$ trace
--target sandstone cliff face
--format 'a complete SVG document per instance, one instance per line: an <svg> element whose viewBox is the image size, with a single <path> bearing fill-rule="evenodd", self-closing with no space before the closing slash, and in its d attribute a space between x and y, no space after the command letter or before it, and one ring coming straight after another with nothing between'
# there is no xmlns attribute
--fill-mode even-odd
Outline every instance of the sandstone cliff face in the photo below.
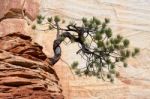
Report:
<svg viewBox="0 0 150 99"><path fill-rule="evenodd" d="M61 86L59 83L59 79L55 71L49 64L49 60L47 56L43 53L43 47L33 41L31 37L28 35L32 35L32 31L29 26L36 17L39 11L40 0L0 0L0 99L63 99L62 90Z"/></svg>
<svg viewBox="0 0 150 99"><path fill-rule="evenodd" d="M2 19L11 18L21 18L27 16L29 19L34 20L38 14L40 3L39 5L40 1L41 0L0 0L0 13L1 11L0 17L1 21Z"/></svg>
<svg viewBox="0 0 150 99"><path fill-rule="evenodd" d="M149 30L150 24L148 20L150 20L150 12L149 8L150 4L149 0L58 0L41 0L41 13L45 15L59 15L63 18L78 21L83 17L90 17L95 16L101 19L108 17L112 20L110 25L113 29L114 33L118 33L123 35L131 40L132 46L141 47L141 54L135 59L128 60L130 65L126 70L120 68L121 73L121 77L118 79L116 79L114 84L103 82L94 78L78 78L72 74L70 70L66 64L61 60L57 63L54 67L57 73L60 78L61 83L63 87L63 92L66 99L149 99L150 95L150 66L149 68L150 60L150 41ZM0 33L1 39L0 62L1 66L0 71L0 98L5 99L12 98L23 98L27 99L31 98L36 99L55 97L57 99L62 98L61 89L59 84L57 84L58 80L56 74L52 68L48 66L47 56L53 56L52 44L55 37L55 32L38 32L34 33L27 24L31 24L31 20L34 20L38 12L39 0L19 0L0 0ZM63 49L63 53L62 58L69 63L73 61L72 59L80 61L80 65L84 65L84 61L79 57L75 55L77 47L76 45L67 45L69 46L62 45ZM16 33L18 32L28 35L32 36L36 42L43 46L43 50L47 55L43 54L41 47L37 44L32 43L30 37L16 34L8 35L11 33ZM50 84L54 84L53 88ZM21 45L22 42L25 45ZM15 47L13 46L18 45Z"/></svg>
<svg viewBox="0 0 150 99"><path fill-rule="evenodd" d="M111 21L110 25L113 29L113 33L120 34L131 40L131 44L132 46L141 48L141 54L135 59L129 59L129 67L125 69L120 68L121 73L121 77L116 80L114 84L106 83L108 82L103 82L94 78L74 78L70 70L66 64L62 61L55 65L56 70L58 73L63 85L64 92L67 98L68 99L149 99L150 95L150 52L149 53L150 47L150 37L149 33L150 23L148 20L150 20L150 0L58 0L42 0L41 5L41 13L45 15L49 15L51 16L58 15L65 19L70 20L80 21L81 17L90 17L95 16L101 19L105 17L109 17ZM35 34L34 39L42 45L43 45L45 53L50 56L52 55L52 48L51 43L53 40L56 32L42 32ZM79 57L75 53L77 49L77 45L62 45L63 49L62 59L66 60L70 65L73 60L79 60L81 64L79 65L83 65L84 61Z"/></svg>
<svg viewBox="0 0 150 99"><path fill-rule="evenodd" d="M32 34L30 33L31 31L29 30L31 30L28 25L30 25L32 22L36 17L38 15L40 3L40 0L0 0L0 35L2 36L6 35L10 33L19 32L28 34Z"/></svg>
<svg viewBox="0 0 150 99"><path fill-rule="evenodd" d="M31 41L31 38L22 34L18 33L13 33L0 38L0 72L0 98L3 99L63 99L61 87L58 82L59 80L57 76L55 71L54 71L46 60L46 56L42 51L42 47L35 43Z"/></svg>

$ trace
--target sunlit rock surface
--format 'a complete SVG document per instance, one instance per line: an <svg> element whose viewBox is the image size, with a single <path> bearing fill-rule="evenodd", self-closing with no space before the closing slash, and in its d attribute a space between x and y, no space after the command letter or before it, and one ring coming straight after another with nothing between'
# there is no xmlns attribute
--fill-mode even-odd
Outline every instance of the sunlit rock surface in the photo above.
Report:
<svg viewBox="0 0 150 99"><path fill-rule="evenodd" d="M35 19L39 13L40 1L41 0L0 0L0 36L2 36L6 35L10 33L17 32L29 34L33 30L31 30L29 25L31 24L34 19L35 21Z"/></svg>
<svg viewBox="0 0 150 99"><path fill-rule="evenodd" d="M131 40L131 47L137 47L141 48L141 54L135 59L129 60L129 67L125 69L120 68L121 73L121 77L115 80L115 83L113 84L107 82L103 82L94 78L78 78L73 76L68 66L61 60L55 65L56 70L60 77L64 88L63 88L66 98L67 99L149 99L150 95L150 37L150 1L148 0L58 0L41 0L41 13L45 15L49 15L51 16L58 15L65 19L70 20L80 21L81 17L90 17L95 16L101 19L108 16L111 20L110 26L112 27L115 34L120 34ZM55 32L35 32L34 39L44 47L44 51L47 55L51 56L53 52L52 47L52 42L55 38ZM79 60L81 64L80 65L84 65L84 61L79 56L75 55L77 49L77 45L68 45L62 44L63 52L62 59L66 61L67 63L71 64L73 60Z"/></svg>
<svg viewBox="0 0 150 99"><path fill-rule="evenodd" d="M40 0L0 0L0 99L64 99L62 93L62 88L59 82L59 79L55 71L49 63L50 62L48 58L44 53L43 50L42 52L43 47L33 41L32 37L31 37L33 34L31 29L30 26L33 20L37 17L39 10Z"/></svg>
<svg viewBox="0 0 150 99"><path fill-rule="evenodd" d="M22 17L23 12L25 17L26 15L29 19L34 20L36 17L39 11L40 1L41 0L0 0L0 14L1 12L0 17L0 19L11 18L13 17L14 18L18 17L16 18Z"/></svg>
<svg viewBox="0 0 150 99"><path fill-rule="evenodd" d="M0 38L0 99L63 99L62 91L61 86L59 83L59 79L55 71L48 63L48 61L46 61L47 57L42 51L42 47L36 43L32 41L30 37L20 33L13 33L7 35Z"/></svg>

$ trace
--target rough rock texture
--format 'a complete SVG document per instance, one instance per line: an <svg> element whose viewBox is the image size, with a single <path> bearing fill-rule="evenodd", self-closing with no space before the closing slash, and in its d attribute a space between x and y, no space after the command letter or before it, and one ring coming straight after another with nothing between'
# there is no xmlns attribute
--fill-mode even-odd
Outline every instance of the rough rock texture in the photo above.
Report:
<svg viewBox="0 0 150 99"><path fill-rule="evenodd" d="M73 77L68 66L61 61L55 65L56 71L59 76L64 88L63 88L66 98L67 99L149 99L150 95L150 50L150 20L150 0L58 0L46 0L42 0L41 13L47 15L53 16L56 15L60 15L63 19L79 21L83 17L90 17L95 16L101 19L105 17L109 17L111 21L110 25L113 29L113 33L120 34L131 40L131 44L132 46L141 48L141 54L135 59L129 59L129 67L125 69L120 68L121 73L121 77L118 79L116 79L114 84L106 83L108 82L103 82L94 78L77 78L73 79ZM40 32L35 34L35 40L42 45L43 45L45 53L50 56L52 55L52 45L51 43L55 37L55 32ZM66 61L71 64L73 60L77 60L81 63L80 66L84 65L84 61L74 53L77 51L77 45L73 45L67 44L69 45L62 45L63 48L62 59Z"/></svg>
<svg viewBox="0 0 150 99"><path fill-rule="evenodd" d="M47 56L42 52L42 47L40 46L36 43L32 42L31 38L20 33L12 33L0 38L0 99L63 99L62 91L58 81L59 81L55 71L54 70L49 64L47 60Z"/></svg>
<svg viewBox="0 0 150 99"><path fill-rule="evenodd" d="M22 17L27 16L29 19L34 20L36 17L39 11L39 6L40 0L0 0L0 14L1 12L0 17L1 21L2 19L11 18L24 18Z"/></svg>
<svg viewBox="0 0 150 99"><path fill-rule="evenodd" d="M39 12L40 0L0 0L0 36L3 36L9 34L9 33L20 32L24 34L24 33L29 34L31 32L32 32L30 28L31 27L27 25L30 24L32 24L32 22L37 16Z"/></svg>
<svg viewBox="0 0 150 99"><path fill-rule="evenodd" d="M26 35L29 29L27 28L30 26L28 26L26 21L23 19L11 18L13 19L6 19L1 21L0 24L0 36L4 36L10 33L20 32L21 33L25 34L26 32Z"/></svg>
<svg viewBox="0 0 150 99"><path fill-rule="evenodd" d="M43 48L38 44L34 42L33 42L31 37L26 35L32 35L32 31L29 26L36 17L38 14L39 10L40 0L0 0L0 99L63 99L62 90L61 86L59 83L59 79L55 71L49 64L50 63L48 58L47 57L43 52Z"/></svg>

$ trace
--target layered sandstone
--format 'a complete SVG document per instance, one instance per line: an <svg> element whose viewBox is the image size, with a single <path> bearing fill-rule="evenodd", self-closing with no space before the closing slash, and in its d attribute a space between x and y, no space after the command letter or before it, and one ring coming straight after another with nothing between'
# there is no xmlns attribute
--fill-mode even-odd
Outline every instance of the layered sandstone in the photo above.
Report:
<svg viewBox="0 0 150 99"><path fill-rule="evenodd" d="M149 20L150 20L150 0L60 0L62 1L54 0L42 0L41 5L42 5L41 9L41 13L45 15L53 16L58 15L67 20L73 20L79 22L82 17L90 17L94 16L102 20L106 17L110 18L111 22L110 24L115 34L120 34L127 38L131 40L131 47L139 47L141 50L141 54L134 59L130 59L128 68L124 69L125 68L120 68L121 75L119 79L116 79L114 84L109 83L93 78L78 78L72 79L74 78L70 70L66 64L62 61L55 65L56 70L58 73L64 87L65 94L68 99L149 99L150 95L150 52L149 53L150 47L150 37L149 32L150 24ZM78 60L81 66L84 65L84 60L83 60L75 54L78 48L78 46L74 44L73 45L69 44L68 45L62 44L63 49L62 54L62 59L71 64L73 60ZM44 51L50 56L52 55L50 49L52 49L51 43L56 35L55 32L48 32L44 32L35 34L35 40L40 43L44 47ZM48 38L53 38L51 40Z"/></svg>
<svg viewBox="0 0 150 99"><path fill-rule="evenodd" d="M29 34L29 32L32 32L29 25L31 25L33 20L35 20L38 14L40 5L40 0L0 0L0 36L2 36L6 35L10 33L19 32Z"/></svg>
<svg viewBox="0 0 150 99"><path fill-rule="evenodd" d="M40 2L40 0L0 0L0 14L1 12L0 17L1 21L2 19L11 18L22 18L26 16L30 19L33 20L35 19L38 14L39 10Z"/></svg>
<svg viewBox="0 0 150 99"><path fill-rule="evenodd" d="M62 45L63 49L62 58L65 61L60 60L54 67L60 79L61 83L63 87L63 92L66 99L149 99L150 95L150 83L149 85L150 77L149 67L150 61L150 41L149 30L150 24L148 20L150 20L150 5L149 0L85 0L49 0L41 0L41 13L48 16L58 15L65 19L73 20L78 21L83 17L90 17L95 16L101 19L108 17L112 20L110 25L113 29L114 33L120 34L126 37L132 41L131 45L141 48L141 54L135 59L129 59L129 67L125 69L120 68L121 75L119 79L116 79L114 84L109 83L93 78L78 78L71 73L71 71L64 61L69 62L67 63L71 64L73 60L78 60L81 64L79 65L84 65L84 61L79 57L75 53L78 48L76 44L70 45ZM0 0L0 35L4 37L6 34L9 38L8 34L16 32L20 32L24 34L28 33L33 36L34 40L44 47L43 51L47 54L45 56L43 53L41 47L37 47L35 52L40 56L44 57L49 56L53 56L52 44L55 37L55 32L38 32L34 33L30 32L28 24L30 24L30 20L34 20L38 12L39 0L25 0L26 4L23 0ZM39 82L36 82L35 78L38 79L41 77L40 75L30 71L34 70L34 68L27 70L25 70L25 74L19 71L11 72L6 75L6 70L1 74L3 83L1 87L4 92L0 95L6 98L11 97L10 98L14 97L21 98L28 96L28 98L30 93L32 97L37 98L37 95L41 96L41 97L46 94L46 97L53 95L48 92L43 90L48 90L47 87L37 87L43 91L33 91L34 87L35 87L33 83L39 84ZM11 62L4 58L4 62L10 65L10 67L13 66L21 67L20 61L20 57L26 62L28 60L32 61L35 65L42 67L42 73L47 67L48 63L47 58L37 59L34 55L30 55L30 50L22 54L16 55L23 48L19 45L17 50L7 50L11 52L9 52L2 50L1 52L3 57L7 55L11 55L17 57L17 60L19 60L19 66L17 66L18 63L14 65L16 62ZM13 82L18 83L24 89L18 89ZM32 75L27 75L28 73L34 75L33 79L31 81L25 80L30 78ZM8 67L1 65L5 68L9 68L9 66ZM59 96L61 91L58 91L59 94L56 94ZM39 63L45 64L40 66ZM10 74L13 79L9 78ZM12 41L8 41L5 39L8 43ZM25 94L26 96L20 97ZM27 67L31 67L28 64ZM7 79L4 79L7 75ZM19 81L15 80L17 79L19 78ZM8 79L10 79L10 84ZM29 84L29 89L27 84ZM52 72L53 77L55 77L53 74ZM39 61L37 64L37 60ZM10 44L13 45L13 43Z"/></svg>
<svg viewBox="0 0 150 99"><path fill-rule="evenodd" d="M43 51L43 47L33 41L31 37L28 35L32 35L32 30L30 29L30 25L34 19L35 19L38 14L39 10L40 0L0 0L0 99L63 99L62 90L61 86L59 83L59 79L54 69L50 66L50 62L47 56L48 55L45 55Z"/></svg>
<svg viewBox="0 0 150 99"><path fill-rule="evenodd" d="M32 42L31 38L28 36L24 35L20 33L13 33L0 38L0 88L0 98L3 99L63 99L62 90L60 85L58 81L60 81L59 80L56 73L47 60L47 56L42 52L42 47L40 46L36 43Z"/></svg>

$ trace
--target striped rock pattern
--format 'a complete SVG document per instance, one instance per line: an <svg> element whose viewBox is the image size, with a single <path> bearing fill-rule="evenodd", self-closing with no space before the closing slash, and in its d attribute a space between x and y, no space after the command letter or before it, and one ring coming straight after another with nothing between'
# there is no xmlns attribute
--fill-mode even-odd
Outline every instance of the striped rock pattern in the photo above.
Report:
<svg viewBox="0 0 150 99"><path fill-rule="evenodd" d="M102 20L106 17L110 18L111 21L110 25L112 28L114 33L123 35L131 41L131 47L139 47L141 50L141 54L134 59L129 59L129 67L125 69L120 68L121 73L121 77L118 79L116 79L114 84L106 83L108 82L103 82L94 78L80 78L74 77L71 72L67 65L61 60L55 66L57 72L63 85L63 89L66 97L66 99L149 99L150 95L150 50L150 20L150 0L58 0L42 0L41 5L41 12L42 14L51 16L58 15L67 20L71 20L80 21L82 17L90 17L95 16ZM39 32L34 35L34 39L40 44L44 46L44 51L48 56L52 56L52 42L55 38L55 32L47 32L43 33ZM62 59L70 64L71 64L74 59L80 61L80 66L84 65L85 62L78 56L74 53L77 51L77 44L69 45L62 44L63 52Z"/></svg>

